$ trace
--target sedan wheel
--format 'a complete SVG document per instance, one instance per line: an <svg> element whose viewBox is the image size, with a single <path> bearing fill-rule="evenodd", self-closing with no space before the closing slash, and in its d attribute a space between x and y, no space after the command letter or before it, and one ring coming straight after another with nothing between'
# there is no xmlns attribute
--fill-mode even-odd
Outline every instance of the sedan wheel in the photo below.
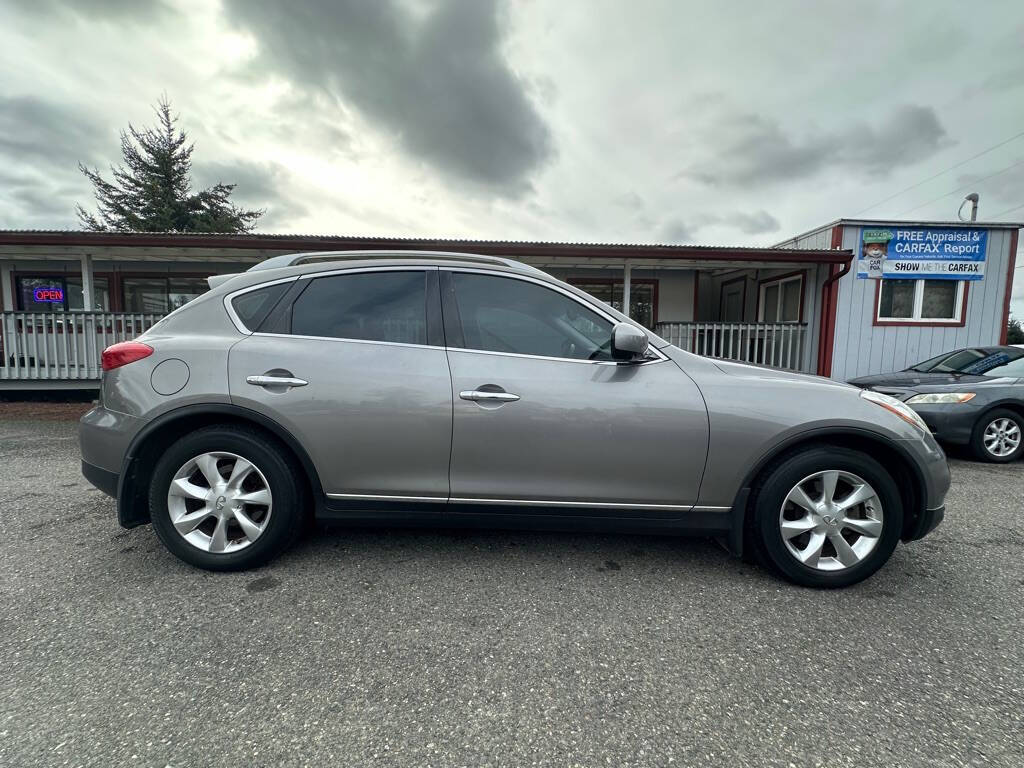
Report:
<svg viewBox="0 0 1024 768"><path fill-rule="evenodd" d="M779 514L780 530L787 549L802 565L823 571L837 571L857 565L876 548L884 526L883 508L877 492L867 481L852 473L838 470L826 470L809 475L795 485L786 496Z"/></svg>
<svg viewBox="0 0 1024 768"><path fill-rule="evenodd" d="M203 551L213 553L229 553L248 547L262 535L270 520L272 509L272 495L266 477L253 463L235 453L211 452L194 457L181 466L172 478L167 495L168 511L175 530L191 545Z"/></svg>
<svg viewBox="0 0 1024 768"><path fill-rule="evenodd" d="M995 419L986 426L983 435L983 442L986 450L995 457L1002 458L1010 456L1021 446L1021 428L1011 419L1003 417Z"/></svg>
<svg viewBox="0 0 1024 768"><path fill-rule="evenodd" d="M982 460L997 463L1006 463L1014 461L1024 453L1024 419L1017 413L1008 409L999 408L983 415L975 425L971 438L971 446L976 457Z"/></svg>

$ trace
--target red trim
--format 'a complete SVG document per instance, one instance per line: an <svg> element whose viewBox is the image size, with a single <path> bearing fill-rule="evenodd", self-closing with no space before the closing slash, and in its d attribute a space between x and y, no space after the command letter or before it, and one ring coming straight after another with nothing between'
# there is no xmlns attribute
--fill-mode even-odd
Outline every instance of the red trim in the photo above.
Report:
<svg viewBox="0 0 1024 768"><path fill-rule="evenodd" d="M1004 299L1003 314L1003 320L1000 335L1000 344L1005 345L1007 341L1008 325L1009 321L1015 264L1018 241L1019 230L1014 230L1011 235L1008 264Z"/></svg>
<svg viewBox="0 0 1024 768"><path fill-rule="evenodd" d="M757 300L755 308L755 322L774 322L760 320L760 316L762 288L764 284L783 281L795 277L800 277L801 291L798 321L794 322L804 322L804 304L806 280L806 271L800 270L780 275L758 280L758 285ZM773 321L776 322L793 322L795 321Z"/></svg>
<svg viewBox="0 0 1024 768"><path fill-rule="evenodd" d="M819 328L818 374L827 377L831 376L834 351L834 342L837 319L838 297L838 280L850 270L851 260L847 260L844 266L840 266L838 272L835 265L829 264L829 276L825 281L822 288L821 314ZM838 252L842 245L843 227L840 223L832 227L831 248Z"/></svg>
<svg viewBox="0 0 1024 768"><path fill-rule="evenodd" d="M747 277L746 275L724 281L720 284L719 307L719 322L744 322L745 317ZM741 300L741 318L736 321L727 321L723 319L724 290L727 286L741 281L743 290Z"/></svg>
<svg viewBox="0 0 1024 768"><path fill-rule="evenodd" d="M624 286L624 279L601 277L573 276L565 278L565 282L578 287L583 283L609 285L613 287L618 284ZM652 297L652 326L658 323L659 299L659 280L651 278L631 278L631 285L642 284L649 284L653 285ZM628 316L628 307L626 313Z"/></svg>
<svg viewBox="0 0 1024 768"><path fill-rule="evenodd" d="M962 327L966 326L967 300L970 285L970 281L962 281L964 286L959 320L909 321L896 319L890 320L878 320L882 279L875 279L876 287L873 308L872 326L901 327Z"/></svg>
<svg viewBox="0 0 1024 768"><path fill-rule="evenodd" d="M852 251L842 251L714 246L569 243L443 239L328 236L196 234L24 231L0 232L0 246L28 246L156 248L205 248L272 251L278 253L356 249L381 250L427 250L476 253L517 258L541 257L570 258L683 259L687 260L824 263L846 263L852 255Z"/></svg>

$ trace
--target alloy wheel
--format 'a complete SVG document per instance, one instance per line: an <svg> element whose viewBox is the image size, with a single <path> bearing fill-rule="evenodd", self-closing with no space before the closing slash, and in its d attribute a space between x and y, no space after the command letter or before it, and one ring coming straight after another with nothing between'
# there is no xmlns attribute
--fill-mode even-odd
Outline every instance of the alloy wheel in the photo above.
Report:
<svg viewBox="0 0 1024 768"><path fill-rule="evenodd" d="M1011 455L1017 450L1021 442L1021 430L1018 424L1010 418L1001 417L994 420L986 426L982 439L986 450L992 455L1001 458Z"/></svg>
<svg viewBox="0 0 1024 768"><path fill-rule="evenodd" d="M173 476L167 493L167 503L171 521L176 531L191 545L203 551L213 553L229 553L248 547L264 533L271 517L272 499L270 487L263 473L250 461L236 454L225 452L208 452L190 459Z"/></svg>
<svg viewBox="0 0 1024 768"><path fill-rule="evenodd" d="M853 567L865 559L877 547L884 525L884 513L878 494L868 482L853 473L839 470L826 470L809 475L795 485L786 496L781 508L779 518L780 531L787 550L803 565L821 571L839 571Z"/></svg>

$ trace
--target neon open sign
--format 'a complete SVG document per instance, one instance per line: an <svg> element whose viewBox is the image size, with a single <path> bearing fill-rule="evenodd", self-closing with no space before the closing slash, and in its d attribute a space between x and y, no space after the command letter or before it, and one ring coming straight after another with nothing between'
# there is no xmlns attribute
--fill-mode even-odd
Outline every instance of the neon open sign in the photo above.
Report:
<svg viewBox="0 0 1024 768"><path fill-rule="evenodd" d="M64 300L64 290L60 287L39 287L34 289L33 296L36 303L62 303Z"/></svg>

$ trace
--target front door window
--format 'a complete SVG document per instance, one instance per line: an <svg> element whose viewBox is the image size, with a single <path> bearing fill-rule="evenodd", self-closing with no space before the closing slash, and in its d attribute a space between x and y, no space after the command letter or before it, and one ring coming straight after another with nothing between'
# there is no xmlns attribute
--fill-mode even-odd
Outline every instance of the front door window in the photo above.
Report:
<svg viewBox="0 0 1024 768"><path fill-rule="evenodd" d="M598 360L612 360L611 347L612 323L568 296L540 285L512 278L470 273L456 273L452 276L455 300L461 322L462 346L472 349L547 357Z"/></svg>

